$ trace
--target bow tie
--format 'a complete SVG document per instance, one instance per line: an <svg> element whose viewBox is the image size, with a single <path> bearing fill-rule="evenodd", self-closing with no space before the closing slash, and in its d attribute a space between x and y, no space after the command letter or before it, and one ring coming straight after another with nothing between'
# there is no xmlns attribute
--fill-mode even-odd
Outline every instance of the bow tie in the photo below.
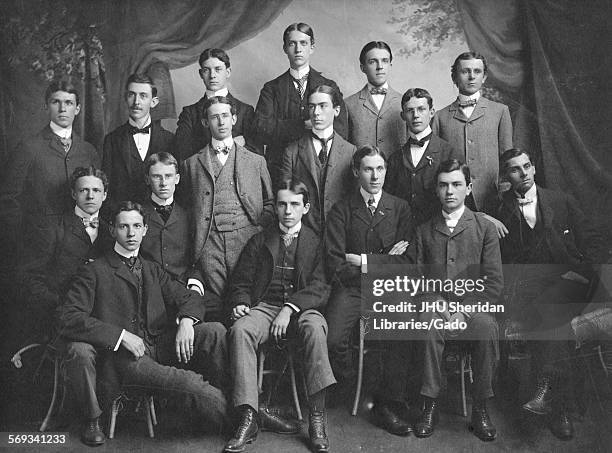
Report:
<svg viewBox="0 0 612 453"><path fill-rule="evenodd" d="M474 106L476 105L477 101L476 99L469 99L465 101L462 101L464 102L458 100L459 106L459 107L464 108Z"/></svg>
<svg viewBox="0 0 612 453"><path fill-rule="evenodd" d="M297 238L299 234L299 230L298 232L292 233L281 233L281 237L286 247L290 246L294 238Z"/></svg>
<svg viewBox="0 0 612 453"><path fill-rule="evenodd" d="M150 124L142 128L135 127L137 126L129 125L129 130L132 135L138 134L140 133L145 134L149 134L151 125Z"/></svg>
<svg viewBox="0 0 612 453"><path fill-rule="evenodd" d="M215 153L218 154L223 154L228 155L231 148L225 145L223 145L215 148L214 149Z"/></svg>
<svg viewBox="0 0 612 453"><path fill-rule="evenodd" d="M99 224L99 218L97 217L88 219L84 218L81 218L83 224L86 228L88 227L95 228L93 229L98 228Z"/></svg>
<svg viewBox="0 0 612 453"><path fill-rule="evenodd" d="M155 203L153 203L155 211L161 216L165 223L166 223L172 212L173 206L173 204L163 205L159 205Z"/></svg>
<svg viewBox="0 0 612 453"><path fill-rule="evenodd" d="M520 206L521 206L533 203L535 199L531 198L518 198L516 199L519 205Z"/></svg>
<svg viewBox="0 0 612 453"><path fill-rule="evenodd" d="M409 137L408 142L409 146L414 145L422 148L431 138L431 132L430 134L426 136L419 140L411 136Z"/></svg>
<svg viewBox="0 0 612 453"><path fill-rule="evenodd" d="M386 88L378 87L372 87L369 91L371 95L385 95L387 94L387 90Z"/></svg>

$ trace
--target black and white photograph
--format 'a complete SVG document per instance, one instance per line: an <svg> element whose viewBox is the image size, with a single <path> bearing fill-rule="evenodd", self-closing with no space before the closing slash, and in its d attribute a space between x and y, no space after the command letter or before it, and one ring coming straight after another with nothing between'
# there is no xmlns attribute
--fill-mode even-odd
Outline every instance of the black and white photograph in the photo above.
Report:
<svg viewBox="0 0 612 453"><path fill-rule="evenodd" d="M447 452L609 452L612 444L612 53L611 2L601 0L0 0L0 332L0 451L63 452L380 453L404 451Z"/></svg>

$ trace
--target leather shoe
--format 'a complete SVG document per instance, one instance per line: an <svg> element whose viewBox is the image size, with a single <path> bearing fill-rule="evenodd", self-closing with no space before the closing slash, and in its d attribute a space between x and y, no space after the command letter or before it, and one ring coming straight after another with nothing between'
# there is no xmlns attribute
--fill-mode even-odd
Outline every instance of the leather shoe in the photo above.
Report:
<svg viewBox="0 0 612 453"><path fill-rule="evenodd" d="M244 452L247 444L256 440L258 432L257 415L251 407L245 408L241 414L241 420L232 438L226 443L224 451L230 453L237 453Z"/></svg>
<svg viewBox="0 0 612 453"><path fill-rule="evenodd" d="M481 441L493 441L496 437L496 429L489 417L485 402L481 402L479 403L474 403L472 409L470 429Z"/></svg>
<svg viewBox="0 0 612 453"><path fill-rule="evenodd" d="M91 419L87 420L82 433L81 438L82 442L89 446L98 446L104 444L106 439L104 434L100 426L99 418Z"/></svg>
<svg viewBox="0 0 612 453"><path fill-rule="evenodd" d="M329 441L326 432L326 413L323 411L311 411L309 415L309 434L312 451L316 453L322 453L329 452Z"/></svg>
<svg viewBox="0 0 612 453"><path fill-rule="evenodd" d="M374 411L383 429L392 434L400 436L406 436L413 430L411 425L397 414L389 404L383 404L375 404Z"/></svg>
<svg viewBox="0 0 612 453"><path fill-rule="evenodd" d="M558 438L562 440L571 440L574 436L574 429L573 424L570 418L568 413L564 409L559 411L555 411L552 415L550 427L552 433Z"/></svg>
<svg viewBox="0 0 612 453"><path fill-rule="evenodd" d="M299 426L298 424L283 417L278 409L274 408L269 408L261 406L259 409L258 416L259 428L263 431L271 431L280 434L295 434L299 432Z"/></svg>
<svg viewBox="0 0 612 453"><path fill-rule="evenodd" d="M438 416L438 404L437 399L427 398L425 402L425 407L418 419L415 425L414 431L416 436L420 438L430 437L434 431L434 427L437 422Z"/></svg>
<svg viewBox="0 0 612 453"><path fill-rule="evenodd" d="M538 386L535 394L533 398L522 406L527 411L540 415L548 414L552 412L552 408L551 404L552 400L552 386L549 378L544 377L538 382Z"/></svg>

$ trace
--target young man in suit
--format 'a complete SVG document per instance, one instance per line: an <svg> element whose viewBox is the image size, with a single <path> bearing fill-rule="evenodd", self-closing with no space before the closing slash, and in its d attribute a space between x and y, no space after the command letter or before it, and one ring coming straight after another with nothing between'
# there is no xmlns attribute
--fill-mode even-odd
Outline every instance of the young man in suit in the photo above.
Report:
<svg viewBox="0 0 612 453"><path fill-rule="evenodd" d="M219 323L203 322L205 315L205 302L200 296L173 279L158 265L139 256L140 244L147 231L146 221L140 204L127 201L119 204L112 218L112 235L115 240L114 248L98 259L80 268L67 293L64 304L59 308L60 336L66 343L66 357L64 363L67 383L82 412L85 422L81 439L88 445L100 445L106 440L98 422L102 412L96 393L96 365L110 366L117 371L122 387L136 387L165 392L174 398L185 399L185 407L193 407L213 425L218 426L227 423L227 406L224 394L205 379L218 386L223 385L226 355L225 328Z"/></svg>
<svg viewBox="0 0 612 453"><path fill-rule="evenodd" d="M435 175L441 162L451 159L461 159L463 154L454 149L449 143L432 133L430 124L435 114L432 97L427 90L420 88L410 88L403 95L401 101L401 117L405 122L409 134L408 141L389 157L389 169L386 176L384 189L389 193L405 200L410 204L414 225L418 225L429 219L437 209L438 203L435 191Z"/></svg>
<svg viewBox="0 0 612 453"><path fill-rule="evenodd" d="M183 162L181 192L185 206L192 206L194 237L194 257L195 269L187 283L200 291L207 290L223 298L227 282L244 246L250 238L263 227L274 220L274 203L270 178L264 158L245 149L233 140L232 129L237 120L235 108L230 99L223 97L208 98L203 107L207 115L203 120L205 126L210 129L211 143ZM217 315L221 316L222 306L216 308ZM204 283L203 289L200 282Z"/></svg>
<svg viewBox="0 0 612 453"><path fill-rule="evenodd" d="M335 376L347 390L354 376L349 347L350 335L361 314L361 272L367 272L369 258L378 254L398 255L404 253L411 239L413 227L408 203L383 191L383 187L387 166L384 154L377 147L365 146L357 150L353 158L353 172L359 183L359 188L354 190L349 199L340 201L329 211L326 233L327 276L333 287L327 309L326 318L329 326L328 337L329 353ZM386 354L384 367L385 379L377 399L376 411L384 428L395 435L406 435L412 430L410 424L400 417L398 400L404 397L399 393L403 383L403 377L394 373L405 371L397 365L399 349L393 349Z"/></svg>
<svg viewBox="0 0 612 453"><path fill-rule="evenodd" d="M450 143L454 148L463 152L464 156L461 160L469 165L473 180L473 193L468 199L468 206L481 212L494 213L497 205L498 193L499 156L512 146L513 130L508 106L483 98L480 91L487 77L487 63L485 57L475 52L464 52L457 57L451 69L451 79L460 91L457 100L437 113L432 124L433 133ZM504 231L503 227L496 223L496 229Z"/></svg>
<svg viewBox="0 0 612 453"><path fill-rule="evenodd" d="M475 213L465 206L465 199L471 193L470 172L468 167L457 160L448 160L440 164L436 178L436 192L442 207L431 219L417 227L415 240L409 252L416 264L430 266L430 270L425 273L426 278L459 283L467 281L481 282L482 291L421 294L425 301L437 301L456 302L464 307L483 302L497 304L503 285L501 258L498 239L494 225L480 213ZM482 311L465 312L460 310L451 312L445 308L443 311L420 311L419 320L428 324L444 322L449 324L423 331L423 373L421 393L424 399L424 409L414 427L416 437L428 437L432 435L438 416L438 396L441 389L442 377L443 353L446 340L456 338L470 341L472 349L472 366L474 373L473 402L470 428L478 438L484 441L493 441L496 436L496 430L488 415L486 401L493 396L492 384L494 367L498 356L498 326L493 314Z"/></svg>
<svg viewBox="0 0 612 453"><path fill-rule="evenodd" d="M519 289L514 300L521 300L521 306L512 307L511 319L516 319L528 338L533 337L536 341L529 342L534 360L538 365L539 383L533 398L522 406L525 410L538 414L552 413L551 431L558 437L565 440L573 438L573 427L569 414L571 387L571 373L568 359L571 355L567 341L569 335L561 335L559 326L566 325L576 316L581 313L588 302L588 293L594 278L594 265L605 261L605 248L600 236L574 199L563 192L548 190L537 185L534 178L536 170L528 153L519 149L510 149L501 156L503 174L511 185L511 189L503 194L497 216L508 228L509 232L501 241L502 258L505 264L519 264L510 268L528 276L527 281L513 286ZM523 277L513 272L512 278L521 281Z"/></svg>
<svg viewBox="0 0 612 453"><path fill-rule="evenodd" d="M336 202L347 197L352 191L354 183L351 167L352 156L356 148L334 132L334 120L339 115L342 101L340 93L336 88L326 85L320 85L312 90L307 99L312 130L288 146L283 155L280 174L282 180L293 179L304 181L310 194L310 214L303 220L318 236L324 233L326 215Z"/></svg>
<svg viewBox="0 0 612 453"><path fill-rule="evenodd" d="M191 268L193 251L192 242L192 225L189 212L174 200L176 186L180 181L179 167L176 158L170 153L162 152L150 155L145 162L145 180L151 191L150 197L143 204L143 209L148 220L148 231L142 242L141 252L144 257L159 264L176 279L185 281L187 271Z"/></svg>
<svg viewBox="0 0 612 453"><path fill-rule="evenodd" d="M373 41L368 43L363 47L359 56L360 68L367 78L367 84L359 91L348 97L345 101L348 114L348 141L359 147L369 144L375 144L388 158L399 149L406 142L406 126L400 117L402 109L400 102L401 94L389 87L388 79L392 65L392 53L388 44L381 41Z"/></svg>
<svg viewBox="0 0 612 453"><path fill-rule="evenodd" d="M259 409L260 427L256 416L259 405L257 383L257 349L271 339L280 344L287 337L297 336L303 355L303 364L310 407L309 432L312 450L316 452L326 452L330 449L326 431L326 389L336 382L328 359L326 335L327 325L322 313L329 294L329 286L326 282L322 259L322 239L301 221L310 209L308 188L298 180L285 180L277 192L276 208L279 221L251 238L245 247L232 277L229 299L234 323L229 332L230 359L233 379L233 403L240 415L240 420L235 433L226 445L225 452L244 452L245 445L256 438L259 427L265 428L270 415L265 410Z"/></svg>
<svg viewBox="0 0 612 453"><path fill-rule="evenodd" d="M237 121L233 128L234 138L241 146L259 154L263 154L263 150L254 144L253 129L255 114L253 107L240 101L230 94L227 86L231 73L230 58L224 50L216 48L210 48L203 51L199 58L199 74L205 86L205 94L197 103L184 107L179 117L175 134L174 149L175 156L181 161L186 159L196 153L210 143L211 136L208 128L203 125L202 121L206 115L203 107L206 99L216 96L223 96L231 99L236 109Z"/></svg>
<svg viewBox="0 0 612 453"><path fill-rule="evenodd" d="M262 89L256 108L256 132L259 142L266 145L266 158L274 187L279 183L279 174L283 153L287 146L292 142L299 139L304 133L312 128L307 105L308 92L311 88L321 85L327 85L338 89L335 82L322 76L319 72L310 67L309 61L315 45L314 33L311 27L304 23L294 23L287 27L283 34L283 49L289 60L289 70L273 80L266 83ZM334 131L346 139L347 136L347 118L346 109L342 101L339 114L334 121Z"/></svg>
<svg viewBox="0 0 612 453"><path fill-rule="evenodd" d="M0 222L3 226L3 237L8 251L13 250L19 257L17 244L28 244L36 225L47 221L49 216L58 217L73 207L70 186L70 175L79 167L100 166L100 158L94 147L80 138L73 130L73 123L80 110L79 93L72 84L64 81L55 81L50 84L45 93L45 102L49 117L49 124L35 135L24 140L9 160L9 165L0 188Z"/></svg>
<svg viewBox="0 0 612 453"><path fill-rule="evenodd" d="M100 208L107 196L108 181L104 173L94 167L79 167L71 174L70 183L72 196L75 201L74 208L66 212L58 219L40 226L26 247L25 259L22 269L24 277L23 283L28 292L27 302L30 308L26 309L30 331L50 334L49 328L54 311L59 304L78 268L83 264L93 260L112 248L112 239L109 232L109 225L99 217Z"/></svg>
<svg viewBox="0 0 612 453"><path fill-rule="evenodd" d="M120 201L131 200L142 204L148 197L148 189L143 176L145 172L144 163L147 157L155 153L172 151L173 134L162 128L160 123L152 121L150 112L158 103L157 89L153 81L148 75L133 74L127 79L125 99L129 115L128 122L109 133L105 138L103 147L104 151L102 167L109 179L110 189L109 193L110 199L109 207L111 211Z"/></svg>

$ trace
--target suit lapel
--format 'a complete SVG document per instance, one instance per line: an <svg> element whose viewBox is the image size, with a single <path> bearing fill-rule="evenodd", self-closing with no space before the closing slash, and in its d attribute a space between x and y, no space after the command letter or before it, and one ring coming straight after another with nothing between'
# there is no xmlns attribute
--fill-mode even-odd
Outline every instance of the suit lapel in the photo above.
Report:
<svg viewBox="0 0 612 453"><path fill-rule="evenodd" d="M264 243L270 254L272 258L273 266L272 273L276 264L277 255L280 244L280 231L277 225L275 228L270 228L266 229L265 238Z"/></svg>
<svg viewBox="0 0 612 453"><path fill-rule="evenodd" d="M316 251L316 247L314 247L318 240L306 226L303 223L298 239L295 262L296 272L296 276L295 281L301 283L300 280L304 274L303 269L303 264L313 262L314 258L314 254ZM305 283L300 286L305 286Z"/></svg>
<svg viewBox="0 0 612 453"><path fill-rule="evenodd" d="M350 201L351 205L351 209L354 217L362 221L367 225L371 225L372 217L367 207L359 190L357 189Z"/></svg>
<svg viewBox="0 0 612 453"><path fill-rule="evenodd" d="M312 179L317 190L317 194L311 194L311 196L318 196L319 190L319 182L317 176L317 164L315 161L315 151L310 136L305 135L299 139L297 144L298 148L298 158L301 162L306 168L308 173Z"/></svg>
<svg viewBox="0 0 612 453"><path fill-rule="evenodd" d="M548 230L552 229L554 215L554 211L550 205L550 199L547 193L538 186L536 190L537 202L539 205L539 209L543 215L540 216L543 223L544 228Z"/></svg>
<svg viewBox="0 0 612 453"><path fill-rule="evenodd" d="M488 101L483 97L481 96L475 106L471 116L470 115L469 122L474 121L481 117L485 114L487 106Z"/></svg>
<svg viewBox="0 0 612 453"><path fill-rule="evenodd" d="M114 270L115 275L130 284L132 287L137 288L137 283L134 276L131 273L127 266L124 264L116 253L117 252L112 251L107 254L106 257L109 263Z"/></svg>
<svg viewBox="0 0 612 453"><path fill-rule="evenodd" d="M420 160L415 169L417 171L427 166L432 165L432 161L433 162L440 159L437 156L439 152L438 144L433 134L432 136L426 150Z"/></svg>
<svg viewBox="0 0 612 453"><path fill-rule="evenodd" d="M473 212L466 207L464 213L460 218L458 222L450 236L453 237L459 234L465 230L473 220L474 216Z"/></svg>
<svg viewBox="0 0 612 453"><path fill-rule="evenodd" d="M394 91L389 87L385 96L379 112L378 115L382 117L384 113L391 108L394 103L396 99L396 95Z"/></svg>
<svg viewBox="0 0 612 453"><path fill-rule="evenodd" d="M214 185L214 172L212 168L211 154L209 145L206 145L204 149L199 153L197 158L201 165L205 169Z"/></svg>
<svg viewBox="0 0 612 453"><path fill-rule="evenodd" d="M379 224L387 218L390 218L390 215L393 209L391 206L389 199L385 192L383 192L373 217L371 220L371 228L375 228Z"/></svg>
<svg viewBox="0 0 612 453"><path fill-rule="evenodd" d="M378 116L379 112L369 92L367 84L362 89L359 96L362 103L365 109L371 111L374 115Z"/></svg>
<svg viewBox="0 0 612 453"><path fill-rule="evenodd" d="M83 224L81 219L75 214L70 214L72 215L67 216L67 221L70 228L71 233L79 239L85 242L90 246L92 245L91 239L86 230ZM98 231L98 238L100 235L100 231Z"/></svg>
<svg viewBox="0 0 612 453"><path fill-rule="evenodd" d="M445 236L451 236L451 234L450 230L446 224L444 217L443 217L441 211L437 212L433 219L433 228L437 231Z"/></svg>
<svg viewBox="0 0 612 453"><path fill-rule="evenodd" d="M454 119L456 119L463 122L467 122L469 120L468 119L460 108L458 100L455 100L449 107L449 113L453 114Z"/></svg>
<svg viewBox="0 0 612 453"><path fill-rule="evenodd" d="M46 126L43 133L45 138L48 140L48 144L49 148L53 150L56 153L64 157L66 154L65 150L59 139L59 137L51 130L50 126ZM75 136L74 131L73 132L73 136Z"/></svg>

